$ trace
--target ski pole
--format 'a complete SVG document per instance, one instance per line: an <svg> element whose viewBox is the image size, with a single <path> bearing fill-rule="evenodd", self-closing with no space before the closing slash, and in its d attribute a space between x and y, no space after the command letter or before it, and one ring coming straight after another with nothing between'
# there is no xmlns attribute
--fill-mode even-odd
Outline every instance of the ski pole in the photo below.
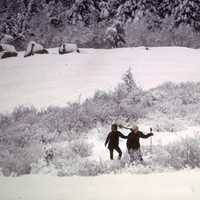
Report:
<svg viewBox="0 0 200 200"><path fill-rule="evenodd" d="M150 137L150 150L152 156L152 137ZM150 133L152 133L152 128L150 128Z"/></svg>

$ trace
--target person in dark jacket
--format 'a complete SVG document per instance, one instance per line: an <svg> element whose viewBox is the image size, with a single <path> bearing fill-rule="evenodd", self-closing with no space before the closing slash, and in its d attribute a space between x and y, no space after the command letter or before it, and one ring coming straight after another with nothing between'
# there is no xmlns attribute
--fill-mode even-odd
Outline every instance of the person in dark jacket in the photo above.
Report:
<svg viewBox="0 0 200 200"><path fill-rule="evenodd" d="M127 139L128 137L124 135L120 132L117 129L117 124L112 124L111 128L111 132L108 135L105 142L105 145L106 147L108 143L108 148L110 152L110 159L113 160L113 152L115 149L118 153L119 154L118 158L120 161L122 154L122 152L119 146L119 137L124 138L122 139Z"/></svg>
<svg viewBox="0 0 200 200"><path fill-rule="evenodd" d="M128 136L127 145L128 152L130 157L130 162L138 161L142 162L143 160L140 148L140 138L148 138L154 135L152 134L154 133L149 133L145 135L143 132L139 131L139 127L138 126L134 126L131 130L131 132Z"/></svg>

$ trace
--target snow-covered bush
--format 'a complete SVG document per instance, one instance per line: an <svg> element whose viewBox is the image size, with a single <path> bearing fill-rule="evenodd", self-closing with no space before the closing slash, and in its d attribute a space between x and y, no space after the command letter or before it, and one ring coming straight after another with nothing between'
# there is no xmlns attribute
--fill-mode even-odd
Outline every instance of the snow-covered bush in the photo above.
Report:
<svg viewBox="0 0 200 200"><path fill-rule="evenodd" d="M69 148L70 150L71 148L72 154L73 154L77 155L81 157L87 157L91 155L92 151L92 145L90 145L86 143L85 143L81 140L76 140L71 142L70 141Z"/></svg>
<svg viewBox="0 0 200 200"><path fill-rule="evenodd" d="M51 144L51 148L53 153L53 159L48 163L44 162L45 158L38 160L38 162L31 165L32 167L32 172L35 173L40 173L44 171L45 169L49 168L50 172L52 171L50 170L56 171L56 173L60 176L68 175L66 176L75 175L83 175L83 173L87 173L94 174L94 168L92 173L90 170L92 170L86 167L89 166L94 167L96 166L91 164L93 163L89 161L89 157L91 156L92 152L92 145L82 139L83 140L76 140L69 142L63 142L65 143L59 142L60 143Z"/></svg>
<svg viewBox="0 0 200 200"><path fill-rule="evenodd" d="M155 167L160 166L158 167L165 168L167 169L172 167L171 164L170 162L169 164L169 161L171 157L170 153L167 151L165 146L157 145L158 146L153 146L153 151L152 155L150 159L150 161L154 166Z"/></svg>
<svg viewBox="0 0 200 200"><path fill-rule="evenodd" d="M28 43L26 51L24 57L26 57L36 54L47 54L48 52L49 51L45 49L42 45L35 42L36 41L32 41Z"/></svg>
<svg viewBox="0 0 200 200"><path fill-rule="evenodd" d="M128 157L126 155L120 163L118 160L114 161L109 161L95 160L92 156L92 144L89 143L83 140L79 141L75 141L77 140L71 142L59 143L54 144L52 148L54 152L54 159L48 164L44 162L44 158L42 161L41 159L31 165L32 169L31 168L31 173L45 173L56 174L59 176L70 176L74 175L89 176L93 176L101 174L110 173L119 173L126 165Z"/></svg>
<svg viewBox="0 0 200 200"><path fill-rule="evenodd" d="M16 51L15 47L11 45L5 44L1 43L3 44L0 44L1 53L2 51L11 52L16 52Z"/></svg>
<svg viewBox="0 0 200 200"><path fill-rule="evenodd" d="M12 113L12 118L13 116L14 121L22 121L26 123L31 124L35 123L37 120L38 115L37 114L37 110L33 107L32 107L19 106L15 108Z"/></svg>
<svg viewBox="0 0 200 200"><path fill-rule="evenodd" d="M92 145L87 142L83 139L78 139L80 140L75 140L68 142L64 142L66 143L62 145L64 146L60 146L59 143L55 144L53 148L54 148L55 157L59 159L61 158L62 159L68 160L73 159L77 157L81 158L85 158L90 156L92 152Z"/></svg>
<svg viewBox="0 0 200 200"><path fill-rule="evenodd" d="M175 132L183 130L192 124L186 119L184 119L177 117L176 117L172 115L167 115L157 111L157 110L153 112L148 114L146 117L140 120L139 120L141 124L145 123L147 124L151 124L151 127L158 132Z"/></svg>
<svg viewBox="0 0 200 200"><path fill-rule="evenodd" d="M2 171L5 176L9 176L14 173L15 174L18 176L21 175L25 174L29 174L31 171L31 164L35 162L40 158L42 153L42 149L41 145L37 144L36 145L32 145L28 147L22 148L10 145L10 147L6 146L6 150L5 147L0 146L1 151L0 152L0 164Z"/></svg>
<svg viewBox="0 0 200 200"><path fill-rule="evenodd" d="M7 44L2 44L4 43L0 44L0 57L1 59L11 57L16 57L18 54L14 46Z"/></svg>
<svg viewBox="0 0 200 200"><path fill-rule="evenodd" d="M106 41L108 49L109 48L114 48L121 47L125 46L126 43L125 38L125 32L123 26L121 22L117 20L115 20L113 24L107 28L105 32L105 36L104 40Z"/></svg>
<svg viewBox="0 0 200 200"><path fill-rule="evenodd" d="M66 44L62 44L59 48L59 54L65 54L75 52L80 52L78 47L77 44L74 44L70 43L72 44L68 43L64 43Z"/></svg>
<svg viewBox="0 0 200 200"><path fill-rule="evenodd" d="M84 176L94 176L102 174L114 173L118 173L122 172L125 166L123 162L119 162L118 160L112 162L110 161L92 160L88 158L74 157L75 158L72 157L68 160L59 158L48 166L43 162L41 161L32 165L32 173L46 173L55 174L59 176L71 176L75 175Z"/></svg>
<svg viewBox="0 0 200 200"><path fill-rule="evenodd" d="M0 43L5 44L12 44L12 42L14 39L11 35L5 34L4 34L0 41Z"/></svg>
<svg viewBox="0 0 200 200"><path fill-rule="evenodd" d="M117 160L118 161L104 161L98 160L100 161L92 160L85 160L82 164L81 162L81 167L79 171L79 175L88 176L92 176L101 174L116 173L120 173L121 171L124 167L124 163Z"/></svg>
<svg viewBox="0 0 200 200"><path fill-rule="evenodd" d="M200 167L200 138L198 134L195 138L189 137L184 138L179 142L172 143L172 144L167 146L166 149L170 155L170 158L168 162L169 162L171 166L177 169L188 167L194 168L196 167Z"/></svg>
<svg viewBox="0 0 200 200"><path fill-rule="evenodd" d="M159 167L166 168L181 169L189 167L192 168L200 167L200 136L196 135L195 137L190 137L188 136L172 143L168 144L164 146L155 146L153 152L153 157L152 157L154 165L161 166Z"/></svg>

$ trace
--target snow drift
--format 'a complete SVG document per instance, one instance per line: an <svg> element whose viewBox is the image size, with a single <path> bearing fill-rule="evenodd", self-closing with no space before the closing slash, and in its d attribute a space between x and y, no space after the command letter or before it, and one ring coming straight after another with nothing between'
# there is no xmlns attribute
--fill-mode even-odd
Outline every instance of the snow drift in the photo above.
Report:
<svg viewBox="0 0 200 200"><path fill-rule="evenodd" d="M112 199L121 200L129 200L136 199L145 200L149 199L160 200L161 198L164 200L175 200L179 199L186 200L199 200L200 194L199 186L200 184L200 175L199 170L182 170L184 171L176 172L158 173L138 175L129 174L113 175L106 175L94 177L65 177L61 178L47 175L38 175L24 176L17 178L9 178L1 177L0 182L0 186L1 190L0 194L2 199L7 200L16 200L20 198L22 200L45 200L43 199L53 200L57 199L62 200L70 199L77 200L103 200L108 200Z"/></svg>

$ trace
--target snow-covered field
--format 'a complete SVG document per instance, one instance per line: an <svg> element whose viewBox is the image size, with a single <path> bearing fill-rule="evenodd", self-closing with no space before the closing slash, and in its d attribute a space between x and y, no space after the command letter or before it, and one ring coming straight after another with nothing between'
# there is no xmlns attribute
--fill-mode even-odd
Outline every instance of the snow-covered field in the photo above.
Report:
<svg viewBox="0 0 200 200"><path fill-rule="evenodd" d="M33 105L39 108L51 105L58 105L63 106L69 101L77 100L81 97L82 101L86 97L93 95L96 89L111 90L121 81L122 76L129 67L131 67L138 85L145 89L149 89L169 80L174 82L189 81L199 81L200 73L200 51L188 48L174 47L169 47L151 48L147 50L143 47L137 48L128 48L108 50L82 49L80 54L75 53L64 55L59 55L56 49L51 49L49 55L36 55L32 57L23 58L24 53L22 51L18 57L0 60L0 112L12 111L13 108L19 105Z"/></svg>
<svg viewBox="0 0 200 200"><path fill-rule="evenodd" d="M27 58L23 58L23 52L20 53L18 57L2 60L0 60L0 112L12 111L13 108L21 104L26 105L33 105L38 108L46 107L50 105L56 105L63 106L69 101L77 100L81 96L81 100L94 94L95 90L99 89L106 90L112 90L121 80L122 76L129 67L131 67L137 83L141 88L148 89L154 87L166 81L180 82L185 81L199 81L200 73L200 51L188 48L172 47L151 48L147 50L144 47L130 48L107 50L81 49L81 54L75 53L59 56L56 49L51 49L49 55L37 55ZM50 175L32 175L17 177L0 177L0 199L5 200L15 200L19 199L24 200L73 200L109 200L113 199L120 200L136 199L171 200L200 200L200 173L199 169L191 170L188 169L176 172L171 172L146 174L131 174L127 173L115 175L103 175L95 177L58 177ZM153 140L153 144L165 144L178 139L180 134L183 137L189 133L193 135L199 133L199 127L194 127L187 130L169 135L163 139L161 133L155 133ZM93 136L88 139L91 143L95 144L93 157L100 158L108 158L108 153L103 145L103 138L99 138L96 130L92 130ZM150 139L142 140L142 145L150 145ZM141 125L141 129L145 132L150 128ZM121 144L123 151L125 151L125 140Z"/></svg>
<svg viewBox="0 0 200 200"><path fill-rule="evenodd" d="M121 200L130 200L134 199L141 200L161 200L199 200L200 194L200 170L184 170L179 172L155 173L146 175L142 174L138 175L134 174L105 175L94 177L63 177L63 178L45 175L36 175L24 176L16 178L9 178L1 177L0 182L0 196L2 200L68 200L114 200L112 199Z"/></svg>

